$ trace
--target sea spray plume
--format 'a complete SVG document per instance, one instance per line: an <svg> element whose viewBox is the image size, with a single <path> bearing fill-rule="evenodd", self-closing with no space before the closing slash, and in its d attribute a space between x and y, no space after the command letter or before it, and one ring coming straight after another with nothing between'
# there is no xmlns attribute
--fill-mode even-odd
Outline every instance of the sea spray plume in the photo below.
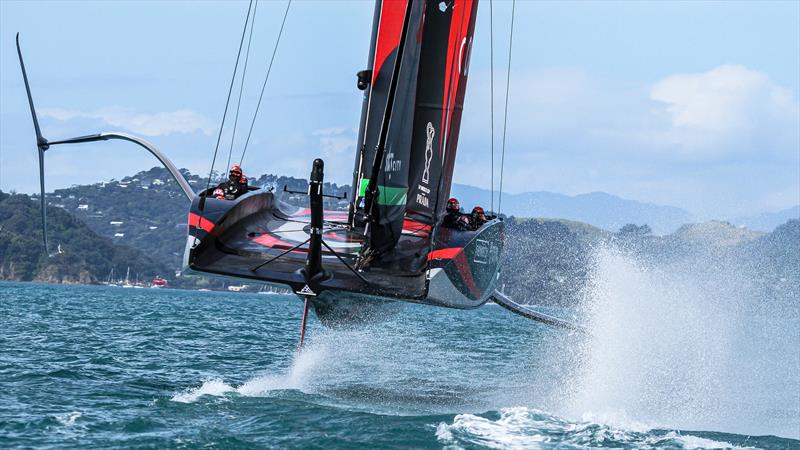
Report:
<svg viewBox="0 0 800 450"><path fill-rule="evenodd" d="M308 382L312 374L323 360L327 349L323 346L310 346L301 353L296 355L290 366L286 371L279 373L265 373L254 377L237 387L227 383L219 378L206 379L200 386L176 393L170 400L181 403L192 403L205 396L221 397L233 393L244 396L266 396L275 391L297 390L304 392L312 390Z"/></svg>
<svg viewBox="0 0 800 450"><path fill-rule="evenodd" d="M473 349L464 339L474 328L474 315L455 317L446 310L425 312L432 326L417 327L407 322L409 316L400 315L395 319L357 329L329 329L312 322L308 341L302 353L295 355L289 366L267 368L238 386L218 378L205 380L201 385L176 393L171 400L186 403L201 401L204 396L221 397L238 396L259 397L288 395L285 391L298 391L314 397L315 402L347 405L351 409L393 414L412 414L419 412L463 411L466 404L481 406L466 410L485 410L495 406L487 404L482 388L494 373L486 365L492 363L492 358L481 356L481 349Z"/></svg>
<svg viewBox="0 0 800 450"><path fill-rule="evenodd" d="M757 280L769 266L765 264L757 274L747 270L746 262L756 257L751 253L733 252L714 245L659 256L658 252L608 245L597 249L587 302L591 335L583 348L584 358L579 377L574 380L576 392L569 402L570 414L590 420L616 423L641 422L654 426L688 429L710 429L796 437L799 429L800 405L796 400L800 387L798 367L797 303L790 298L765 298Z"/></svg>
<svg viewBox="0 0 800 450"><path fill-rule="evenodd" d="M308 384L314 372L325 357L325 348L320 346L307 346L301 353L297 353L289 368L286 372L277 374L270 374L266 373L255 377L247 381L235 390L240 394L246 396L261 396L266 395L270 392L278 390L296 390L307 392L313 388Z"/></svg>

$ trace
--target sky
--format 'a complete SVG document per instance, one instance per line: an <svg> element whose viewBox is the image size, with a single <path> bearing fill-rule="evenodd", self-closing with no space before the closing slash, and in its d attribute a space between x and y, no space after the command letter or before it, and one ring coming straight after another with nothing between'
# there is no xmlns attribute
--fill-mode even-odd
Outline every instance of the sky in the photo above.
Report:
<svg viewBox="0 0 800 450"><path fill-rule="evenodd" d="M516 4L502 188L508 192L549 191L572 195L600 190L629 199L683 207L700 219L736 217L788 208L800 202L800 1L560 2L519 0ZM121 131L140 135L168 154L177 165L202 174L209 170L248 3L243 1L107 1L0 1L0 191L37 192L38 186L35 139L13 42L18 31L44 136L51 140L103 131ZM246 174L277 173L307 178L314 157L326 159L326 180L350 183L361 102L354 74L366 66L373 9L372 1L293 1L243 165ZM511 1L480 2L454 182L498 188L511 7ZM55 147L46 154L47 190L122 177L157 165L155 158L128 143L105 143ZM285 1L260 1L231 160L238 162L286 5ZM232 135L224 133L217 168L226 165ZM494 51L494 109L490 102L490 41ZM490 117L495 112L493 178ZM492 10L494 37L490 40L489 6Z"/></svg>

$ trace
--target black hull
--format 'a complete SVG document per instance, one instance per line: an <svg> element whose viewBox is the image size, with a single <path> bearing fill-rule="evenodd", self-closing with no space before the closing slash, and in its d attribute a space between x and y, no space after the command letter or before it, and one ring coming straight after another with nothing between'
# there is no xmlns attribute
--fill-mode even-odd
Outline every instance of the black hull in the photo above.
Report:
<svg viewBox="0 0 800 450"><path fill-rule="evenodd" d="M432 231L408 221L396 249L371 264L368 269L360 273L367 282L352 272L364 238L350 231L344 224L346 212L326 212L323 238L331 248L323 248L322 263L327 276L312 283L308 283L302 271L308 255L308 244L302 245L309 234L307 210L279 204L272 192L256 190L234 201L206 198L204 210L200 211L200 195L194 199L189 215L189 232L185 265L193 271L250 279L266 283L288 286L295 292L309 297L320 320L327 325L352 324L388 317L400 309L398 302L410 302L462 309L478 308L489 298L495 287L503 241L503 222L498 220L491 221L476 231L458 231L439 228Z"/></svg>

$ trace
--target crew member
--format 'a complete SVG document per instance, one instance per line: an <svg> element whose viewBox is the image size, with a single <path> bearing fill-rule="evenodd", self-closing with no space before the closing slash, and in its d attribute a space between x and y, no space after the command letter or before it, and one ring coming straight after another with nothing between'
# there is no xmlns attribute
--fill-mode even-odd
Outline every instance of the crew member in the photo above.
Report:
<svg viewBox="0 0 800 450"><path fill-rule="evenodd" d="M248 192L247 178L243 175L241 167L237 165L235 165L230 168L228 180L218 185L213 192L215 198L229 200L234 200L240 196Z"/></svg>
<svg viewBox="0 0 800 450"><path fill-rule="evenodd" d="M475 206L472 210L470 217L470 228L473 230L477 230L480 228L488 221L483 208L479 206Z"/></svg>
<svg viewBox="0 0 800 450"><path fill-rule="evenodd" d="M467 216L463 215L460 211L460 202L455 198L450 198L447 203L446 208L446 213L442 224L444 227L458 230L465 230L469 229L469 220Z"/></svg>

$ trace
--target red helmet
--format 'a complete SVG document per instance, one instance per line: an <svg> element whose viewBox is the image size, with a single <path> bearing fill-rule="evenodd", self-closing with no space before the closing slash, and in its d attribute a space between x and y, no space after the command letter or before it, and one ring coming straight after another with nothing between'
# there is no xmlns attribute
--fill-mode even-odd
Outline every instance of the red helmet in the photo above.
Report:
<svg viewBox="0 0 800 450"><path fill-rule="evenodd" d="M458 212L460 209L460 205L459 201L455 198L450 198L447 203L446 210L448 212Z"/></svg>
<svg viewBox="0 0 800 450"><path fill-rule="evenodd" d="M485 215L484 209L483 208L479 206L475 206L472 211L472 215L476 215L483 216Z"/></svg>
<svg viewBox="0 0 800 450"><path fill-rule="evenodd" d="M242 170L240 166L236 165L232 166L229 172L230 175L233 175L240 178L242 175Z"/></svg>

